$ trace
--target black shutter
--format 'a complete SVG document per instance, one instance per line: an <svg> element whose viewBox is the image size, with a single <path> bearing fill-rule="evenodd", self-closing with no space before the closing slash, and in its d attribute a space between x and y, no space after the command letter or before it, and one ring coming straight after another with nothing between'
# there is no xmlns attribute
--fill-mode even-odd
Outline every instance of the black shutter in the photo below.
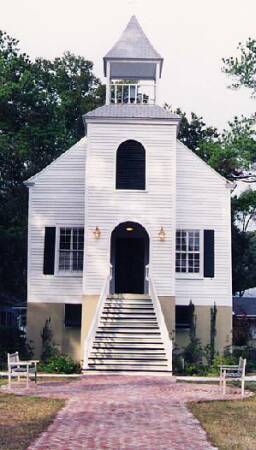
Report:
<svg viewBox="0 0 256 450"><path fill-rule="evenodd" d="M45 229L44 250L44 256L43 273L46 275L52 275L54 274L55 262L55 248L56 232L56 228L54 227L46 227Z"/></svg>
<svg viewBox="0 0 256 450"><path fill-rule="evenodd" d="M128 140L120 145L117 151L116 178L116 189L141 190L145 190L145 149L140 143L136 141Z"/></svg>
<svg viewBox="0 0 256 450"><path fill-rule="evenodd" d="M208 278L212 278L214 277L215 267L215 258L214 237L214 230L204 230L204 277Z"/></svg>

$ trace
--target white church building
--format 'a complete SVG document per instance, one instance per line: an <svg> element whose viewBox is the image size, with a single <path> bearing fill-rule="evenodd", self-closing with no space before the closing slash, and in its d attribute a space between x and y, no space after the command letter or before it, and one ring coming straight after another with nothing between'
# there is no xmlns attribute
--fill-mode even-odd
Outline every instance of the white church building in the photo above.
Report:
<svg viewBox="0 0 256 450"><path fill-rule="evenodd" d="M83 362L83 368L91 370L172 371L172 344L182 347L189 341L189 303L194 303L197 335L205 346L210 342L211 307L217 305L216 336L216 350L221 351L231 343L232 331L230 183L216 172L177 139L180 117L158 105L159 81L162 75L163 59L150 43L134 15L120 38L104 58L104 72L106 79L106 104L84 115L85 137L39 173L25 182L29 189L28 271L28 335L37 356L41 354L41 332L46 320L50 317L54 341L61 351Z"/></svg>

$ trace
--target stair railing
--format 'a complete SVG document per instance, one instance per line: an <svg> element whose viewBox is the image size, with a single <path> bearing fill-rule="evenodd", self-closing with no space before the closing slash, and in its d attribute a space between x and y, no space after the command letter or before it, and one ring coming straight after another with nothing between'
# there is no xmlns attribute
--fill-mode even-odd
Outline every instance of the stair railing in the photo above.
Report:
<svg viewBox="0 0 256 450"><path fill-rule="evenodd" d="M150 275L148 266L146 266L146 279L148 283L149 287L149 293L151 297L156 315L164 346L167 358L168 364L168 370L172 373L172 363L173 343L171 339L168 332L163 314L157 293L154 283Z"/></svg>
<svg viewBox="0 0 256 450"><path fill-rule="evenodd" d="M101 317L106 299L109 293L110 283L112 276L112 265L110 265L110 269L109 274L106 278L103 285L94 316L89 329L87 337L85 338L84 357L83 370L87 370L89 367L88 363L91 351L92 351L94 341L96 334L97 329L100 322Z"/></svg>

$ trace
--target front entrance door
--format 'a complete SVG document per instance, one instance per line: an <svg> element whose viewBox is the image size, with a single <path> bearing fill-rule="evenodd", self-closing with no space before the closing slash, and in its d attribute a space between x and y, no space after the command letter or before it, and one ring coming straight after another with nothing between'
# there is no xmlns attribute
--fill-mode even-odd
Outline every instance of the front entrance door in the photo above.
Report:
<svg viewBox="0 0 256 450"><path fill-rule="evenodd" d="M136 238L132 239L128 238L116 238L115 263L115 293L144 293L145 267L145 238Z"/></svg>

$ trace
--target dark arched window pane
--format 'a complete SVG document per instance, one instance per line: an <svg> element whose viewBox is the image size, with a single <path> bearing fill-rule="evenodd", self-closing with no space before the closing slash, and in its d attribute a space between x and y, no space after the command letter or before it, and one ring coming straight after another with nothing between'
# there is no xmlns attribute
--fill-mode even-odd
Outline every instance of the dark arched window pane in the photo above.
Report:
<svg viewBox="0 0 256 450"><path fill-rule="evenodd" d="M124 189L145 190L145 149L138 141L129 140L122 143L119 147L117 151L116 172L116 189Z"/></svg>

